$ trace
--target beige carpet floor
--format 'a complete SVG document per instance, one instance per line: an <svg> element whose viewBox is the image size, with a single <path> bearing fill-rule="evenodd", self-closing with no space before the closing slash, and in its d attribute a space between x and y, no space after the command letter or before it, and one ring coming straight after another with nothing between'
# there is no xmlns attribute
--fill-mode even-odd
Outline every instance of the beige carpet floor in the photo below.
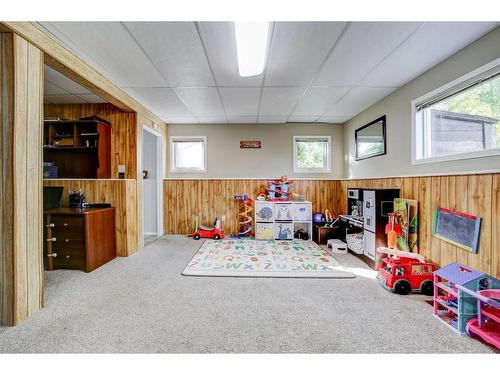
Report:
<svg viewBox="0 0 500 375"><path fill-rule="evenodd" d="M402 297L390 293L378 286L371 271L353 255L337 256L337 259L358 276L353 279L294 279L205 277L181 276L181 272L202 243L183 236L169 236L154 242L129 258L119 258L88 274L77 271L53 271L46 274L46 307L16 327L0 327L0 352L38 352L207 353L277 353L492 353L488 347L467 337L459 336L433 317L431 307L425 301L428 297L416 295Z"/></svg>

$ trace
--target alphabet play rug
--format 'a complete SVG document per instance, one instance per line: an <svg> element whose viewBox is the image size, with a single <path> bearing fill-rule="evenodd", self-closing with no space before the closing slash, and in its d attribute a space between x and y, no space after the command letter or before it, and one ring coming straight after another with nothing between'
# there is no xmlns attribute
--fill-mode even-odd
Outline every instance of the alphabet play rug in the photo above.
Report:
<svg viewBox="0 0 500 375"><path fill-rule="evenodd" d="M196 276L222 276L245 277L274 277L297 278L353 278L353 274L345 270L341 264L315 243L311 241L296 240L290 241L263 241L230 239L228 240L207 240L195 254L182 273L183 275Z"/></svg>

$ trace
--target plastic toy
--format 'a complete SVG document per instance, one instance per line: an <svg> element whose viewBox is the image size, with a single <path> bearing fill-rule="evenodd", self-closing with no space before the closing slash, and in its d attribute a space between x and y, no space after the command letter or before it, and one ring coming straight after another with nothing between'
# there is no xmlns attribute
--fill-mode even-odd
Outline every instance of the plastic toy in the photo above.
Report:
<svg viewBox="0 0 500 375"><path fill-rule="evenodd" d="M324 220L324 216L323 213L319 212L317 212L313 214L313 219L312 217L313 223L313 224L318 225L323 225Z"/></svg>
<svg viewBox="0 0 500 375"><path fill-rule="evenodd" d="M199 225L199 218L200 217L196 216L195 221L195 227L192 235L195 240L199 240L201 238L212 238L215 240L224 239L224 232L221 228L220 221L218 218L215 219L213 227L210 227Z"/></svg>
<svg viewBox="0 0 500 375"><path fill-rule="evenodd" d="M425 295L433 295L433 273L437 267L432 263L427 263L422 261L423 258L417 254L399 251L393 252L388 249L385 250L380 248L376 251L381 252L385 251L389 256L381 259L377 277L380 284L385 288L397 294L406 295L412 292L419 292Z"/></svg>
<svg viewBox="0 0 500 375"><path fill-rule="evenodd" d="M289 196L291 192L288 187L294 182L286 177L288 176L283 176L278 180L269 180L267 184L267 201L285 201L289 200Z"/></svg>
<svg viewBox="0 0 500 375"><path fill-rule="evenodd" d="M252 205L254 200L246 195L238 195L233 198L240 202L240 212L238 213L239 225L239 231L238 236L239 238L246 237L251 237L252 235L253 228L252 224L253 220L251 213L253 209Z"/></svg>
<svg viewBox="0 0 500 375"><path fill-rule="evenodd" d="M337 220L334 220L332 215L328 209L325 209L324 212L324 227L331 228L333 227Z"/></svg>
<svg viewBox="0 0 500 375"><path fill-rule="evenodd" d="M468 290L467 293L477 298L477 318L468 319L466 327L466 331L469 336L475 338L477 337L489 344L500 350L500 289L488 289L475 292Z"/></svg>
<svg viewBox="0 0 500 375"><path fill-rule="evenodd" d="M397 248L397 237L402 235L402 230L400 226L400 225L395 223L395 222L397 214L398 213L392 212L388 214L389 218L389 222L386 226L385 230L385 234L387 234L387 245L388 247L393 249Z"/></svg>
<svg viewBox="0 0 500 375"><path fill-rule="evenodd" d="M451 327L460 333L465 333L467 324L470 319L477 318L478 310L478 299L484 302L484 298L478 298L485 289L500 289L500 281L482 272L462 265L458 263L451 263L434 272L434 315Z"/></svg>

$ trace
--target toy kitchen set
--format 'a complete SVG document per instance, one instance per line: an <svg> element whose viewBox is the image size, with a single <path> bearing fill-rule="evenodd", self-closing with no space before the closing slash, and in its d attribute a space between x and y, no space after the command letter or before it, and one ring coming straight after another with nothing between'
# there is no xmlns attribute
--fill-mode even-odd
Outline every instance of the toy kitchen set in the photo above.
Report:
<svg viewBox="0 0 500 375"><path fill-rule="evenodd" d="M393 211L393 202L394 198L399 198L400 193L400 189L371 189L349 188L347 191L347 199L348 215L339 215L341 221L345 227L345 239L347 244L347 248L354 254L358 256L373 268L375 264L376 250L379 247L386 246L385 226L388 221L388 214Z"/></svg>

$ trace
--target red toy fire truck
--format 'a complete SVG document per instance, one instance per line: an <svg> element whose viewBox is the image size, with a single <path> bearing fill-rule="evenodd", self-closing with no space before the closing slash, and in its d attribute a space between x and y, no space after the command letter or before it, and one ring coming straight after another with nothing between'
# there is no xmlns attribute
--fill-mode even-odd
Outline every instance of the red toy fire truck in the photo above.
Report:
<svg viewBox="0 0 500 375"><path fill-rule="evenodd" d="M425 295L433 295L433 273L437 267L432 263L426 263L421 255L413 253L403 252L397 250L389 249L384 250L378 249L377 252L387 254L389 256L381 259L377 277L380 284L385 288L397 294L406 295L412 292L419 292Z"/></svg>

